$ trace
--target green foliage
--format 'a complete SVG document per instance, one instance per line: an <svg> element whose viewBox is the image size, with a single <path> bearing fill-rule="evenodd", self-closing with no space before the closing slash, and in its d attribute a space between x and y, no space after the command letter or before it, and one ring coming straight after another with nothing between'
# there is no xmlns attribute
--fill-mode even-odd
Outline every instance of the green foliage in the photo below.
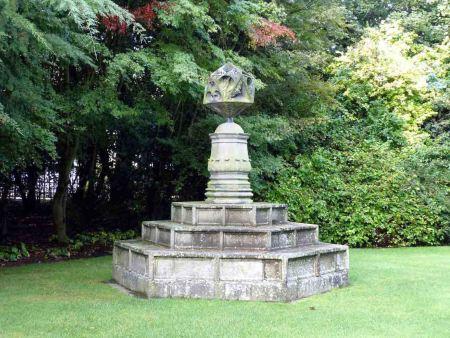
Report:
<svg viewBox="0 0 450 338"><path fill-rule="evenodd" d="M69 246L69 250L78 250L85 246L98 245L107 247L112 248L114 242L118 240L131 239L137 238L139 235L136 231L132 230L123 231L117 230L113 231L109 231L99 230L101 231L90 232L86 232L77 234L71 242Z"/></svg>
<svg viewBox="0 0 450 338"><path fill-rule="evenodd" d="M410 162L419 163L417 152L424 149L412 149L401 151L394 151L385 145L367 143L355 148L337 152L322 148L316 149L312 155L299 155L295 161L295 166L285 170L280 176L278 185L269 195L272 200L288 203L291 218L295 220L319 224L321 240L339 243L346 243L354 247L384 246L438 245L449 239L450 233L449 211L441 199L448 195L448 190L437 181L433 185L433 190L427 189L423 182L423 178L417 174L418 171L404 165ZM450 154L448 148L446 152L421 167L422 171L426 168L437 168L443 164ZM444 178L441 183L447 183Z"/></svg>
<svg viewBox="0 0 450 338"><path fill-rule="evenodd" d="M414 34L405 32L399 24L395 22L383 24L378 28L370 28L360 41L330 67L333 83L335 83L339 92L339 99L347 113L359 118L366 118L370 127L369 134L399 145L404 141L415 143L428 136L421 128L424 122L437 114L433 106L433 99L439 94L428 85L428 81L437 65L430 65L429 55L438 52L414 43ZM433 57L435 63L437 58Z"/></svg>
<svg viewBox="0 0 450 338"><path fill-rule="evenodd" d="M71 256L71 252L69 251L67 247L51 247L53 248L48 248L46 251L46 258L54 258L52 259L63 257L69 257Z"/></svg>
<svg viewBox="0 0 450 338"><path fill-rule="evenodd" d="M97 68L99 55L108 56L108 50L93 38L99 15L115 15L128 22L132 23L132 17L128 12L109 0L57 1L0 1L0 142L0 174L8 175L13 169L19 169L29 164L41 166L47 158L55 158L57 135L64 131L67 126L71 129L75 120L73 111L68 111L73 96L63 94L68 89L83 94L77 87L79 83L72 74L78 70L85 69L92 71Z"/></svg>
<svg viewBox="0 0 450 338"><path fill-rule="evenodd" d="M118 240L132 239L136 238L140 235L134 230L121 231L117 230L112 231L98 230L100 231L84 232L78 234L65 246L54 246L43 248L39 245L33 245L29 250L23 241L20 244L0 246L0 261L9 262L13 262L36 255L41 258L50 259L68 258L79 255L88 256L99 250L108 251L112 250L113 243ZM57 236L52 236L48 239L52 242L56 242ZM41 255L43 251L43 257Z"/></svg>
<svg viewBox="0 0 450 338"><path fill-rule="evenodd" d="M249 141L249 150L252 163L252 170L250 177L254 194L256 199L262 199L265 195L267 190L270 186L270 182L272 182L276 179L277 175L291 157L297 150L296 138L298 132L290 120L281 116L270 118L265 115L255 115L257 116L243 117L236 120L250 136Z"/></svg>
<svg viewBox="0 0 450 338"><path fill-rule="evenodd" d="M208 74L228 59L255 76L257 93L254 106L237 120L250 135L251 179L256 199L272 198L293 200L292 214L299 221L319 221L327 239L347 241L353 245L380 245L435 244L444 240L447 225L448 165L444 156L448 149L449 70L446 1L414 0L377 1L365 0L261 1L186 0L176 1L79 0L0 1L0 184L14 187L13 176L28 176L27 167L54 172L75 163L80 187L68 197L71 208L67 214L68 225L79 231L93 227L115 228L118 223L134 225L137 219L167 217L171 200L203 200L208 175L206 165L210 147L208 136L222 120L201 106L204 83ZM252 39L258 25L268 21L295 33L295 39L278 39L269 45L256 45ZM145 5L151 24L139 25L133 14ZM318 205L300 190L304 188L314 198L325 197ZM83 247L84 240L76 237L72 250ZM346 195L354 195L358 203L348 203ZM309 207L300 206L295 196ZM302 167L315 163L309 171ZM76 151L75 160L68 155ZM416 223L411 214L418 214Z"/></svg>
<svg viewBox="0 0 450 338"><path fill-rule="evenodd" d="M268 195L270 199L289 204L291 216L294 220L320 224L321 238L326 241L343 242L355 247L378 246L438 245L450 241L450 207L449 203L450 181L448 123L448 39L443 37L430 39L418 36L423 27L411 26L412 21L401 9L387 16L388 20L377 27L368 27L362 35L361 39L328 67L337 95L337 104L323 118L304 128L299 146L302 152L279 173L277 184L269 189ZM414 7L415 16L429 17L436 7L434 2L429 8Z"/></svg>
<svg viewBox="0 0 450 338"><path fill-rule="evenodd" d="M19 245L1 246L0 247L0 261L16 261L20 259L21 258L30 256L29 252L26 246L22 241Z"/></svg>
<svg viewBox="0 0 450 338"><path fill-rule="evenodd" d="M127 231L115 230L111 231L99 230L100 231L84 232L78 234L71 240L67 246L59 246L49 247L44 250L38 245L33 245L30 250L23 241L18 244L0 246L0 261L9 262L14 262L32 256L35 250L36 252L45 251L44 257L53 259L60 258L69 258L72 256L81 254L88 255L95 251L96 248L100 248L104 250L112 250L113 243L118 240L133 239L139 237L139 233L134 230L125 230ZM56 236L51 236L49 240L52 242L56 242Z"/></svg>
<svg viewBox="0 0 450 338"><path fill-rule="evenodd" d="M56 11L56 12L64 14L71 18L77 26L86 30L92 35L98 34L98 16L117 16L119 20L127 23L133 25L135 30L142 32L143 28L142 26L134 22L134 18L131 13L114 2L109 0L79 0L75 1L71 0L42 0L43 5Z"/></svg>
<svg viewBox="0 0 450 338"><path fill-rule="evenodd" d="M136 231L132 230L123 231L117 230L112 231L98 230L100 231L83 232L76 235L70 241L68 245L61 247L53 247L47 249L47 256L52 258L63 257L69 257L84 250L88 250L94 247L102 247L111 250L115 241L119 240L132 239L136 238L140 235ZM52 236L49 241L56 241L58 237Z"/></svg>

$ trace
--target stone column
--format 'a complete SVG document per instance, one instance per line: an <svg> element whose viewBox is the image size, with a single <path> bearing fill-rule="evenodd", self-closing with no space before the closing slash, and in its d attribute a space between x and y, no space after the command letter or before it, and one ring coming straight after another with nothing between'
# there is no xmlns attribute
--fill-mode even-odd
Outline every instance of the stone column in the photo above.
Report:
<svg viewBox="0 0 450 338"><path fill-rule="evenodd" d="M239 125L233 122L233 118L254 102L254 80L252 76L230 63L227 63L210 75L205 91L203 103L227 119L226 123L221 124L210 137L212 142L211 155L208 164L208 169L210 173L210 179L206 192L206 202L215 203L252 203L252 193L248 177L251 168L247 146L248 136Z"/></svg>
<svg viewBox="0 0 450 338"><path fill-rule="evenodd" d="M210 134L211 141L212 145L210 158L208 162L208 169L210 173L210 178L206 192L206 202L215 203L251 203L253 195L248 178L251 167L247 146L248 136L239 125L230 120L218 126L214 133Z"/></svg>

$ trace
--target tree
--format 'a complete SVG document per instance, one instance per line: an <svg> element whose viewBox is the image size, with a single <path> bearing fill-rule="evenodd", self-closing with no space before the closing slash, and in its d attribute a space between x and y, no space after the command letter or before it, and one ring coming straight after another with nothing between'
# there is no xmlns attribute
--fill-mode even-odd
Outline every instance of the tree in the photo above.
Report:
<svg viewBox="0 0 450 338"><path fill-rule="evenodd" d="M448 38L442 35L436 40L437 34L422 34L424 27L411 24L420 17L429 18L440 5L426 6L419 2L418 6L407 11L414 14L414 21L403 11L390 13L385 21L375 27L367 27L359 40L329 66L331 84L335 85L338 103L321 122L305 127L302 134L303 151L279 173L277 185L268 191L271 199L290 203L291 216L295 219L322 224L322 239L339 242L345 242L353 246L385 246L436 245L449 242L450 236L448 161L449 156L448 117ZM441 23L425 30L438 32L447 20L442 17Z"/></svg>
<svg viewBox="0 0 450 338"><path fill-rule="evenodd" d="M89 1L41 1L0 1L0 94L0 120L1 124L0 171L5 181L8 181L12 171L19 171L27 166L42 167L45 158L57 158L57 139L71 139L70 133L78 129L74 125L77 109L67 110L75 105L69 100L74 99L69 93L85 86L98 72L97 60L108 55L108 51L93 37L99 32L96 27L98 15L116 15L126 22L133 23L133 18L130 13L108 0L93 0ZM72 165L75 142L59 142L62 148L59 152L61 156L58 191L54 201L55 224L60 242L67 240L62 219L59 215L63 214L65 196L67 192L68 170Z"/></svg>

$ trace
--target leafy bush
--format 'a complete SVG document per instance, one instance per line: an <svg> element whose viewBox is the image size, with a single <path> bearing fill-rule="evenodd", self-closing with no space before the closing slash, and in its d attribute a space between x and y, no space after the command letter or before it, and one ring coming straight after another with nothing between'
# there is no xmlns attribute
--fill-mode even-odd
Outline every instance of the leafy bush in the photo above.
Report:
<svg viewBox="0 0 450 338"><path fill-rule="evenodd" d="M65 257L69 257L71 256L71 252L69 251L67 247L54 247L52 248L48 248L46 251L46 257L55 258Z"/></svg>
<svg viewBox="0 0 450 338"><path fill-rule="evenodd" d="M69 257L77 253L82 252L86 250L91 250L96 247L100 247L108 249L112 248L114 241L126 239L130 239L138 237L138 233L134 230L122 231L118 230L114 231L109 231L101 230L99 231L79 233L71 240L67 246L61 246L49 248L46 251L46 257L54 258L65 257ZM50 238L51 241L56 241L57 239L55 235Z"/></svg>
<svg viewBox="0 0 450 338"><path fill-rule="evenodd" d="M450 238L450 225L447 208L441 199L448 194L445 185L434 185L434 191L427 188L423 177L403 164L413 162L420 167L419 155L412 149L407 152L394 151L380 144L365 144L357 149L345 151L332 151L321 147L311 155L300 155L296 158L295 165L288 167L280 174L278 183L268 195L271 200L288 203L290 218L296 221L315 223L320 225L321 240L348 244L354 247L425 245L437 245L443 243ZM442 154L432 163L428 162L427 167L438 167L443 159L450 154L447 148L447 154Z"/></svg>
<svg viewBox="0 0 450 338"><path fill-rule="evenodd" d="M69 248L72 250L80 250L82 247L92 245L99 245L107 247L112 247L114 242L115 241L119 240L135 238L139 236L137 232L133 230L123 231L118 230L109 232L107 231L101 230L99 231L91 232L87 232L76 235L74 239L70 243Z"/></svg>
<svg viewBox="0 0 450 338"><path fill-rule="evenodd" d="M24 257L29 257L30 255L27 248L25 244L21 242L19 245L4 246L0 246L0 261L16 261L21 258Z"/></svg>

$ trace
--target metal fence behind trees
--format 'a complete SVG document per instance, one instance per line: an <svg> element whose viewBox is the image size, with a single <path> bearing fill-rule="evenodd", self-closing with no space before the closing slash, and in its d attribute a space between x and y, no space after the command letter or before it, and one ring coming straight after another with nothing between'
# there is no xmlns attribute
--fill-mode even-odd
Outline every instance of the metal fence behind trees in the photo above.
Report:
<svg viewBox="0 0 450 338"><path fill-rule="evenodd" d="M47 171L38 177L35 189L36 196L36 200L43 201L47 201L53 199L54 194L55 194L58 182L58 173L51 171ZM69 193L73 193L78 187L79 178L78 177L76 168L73 168L70 175ZM10 189L8 195L8 199L13 200L20 200L22 199L20 191L18 185L13 185ZM24 182L26 178L26 174L22 174L22 179Z"/></svg>

